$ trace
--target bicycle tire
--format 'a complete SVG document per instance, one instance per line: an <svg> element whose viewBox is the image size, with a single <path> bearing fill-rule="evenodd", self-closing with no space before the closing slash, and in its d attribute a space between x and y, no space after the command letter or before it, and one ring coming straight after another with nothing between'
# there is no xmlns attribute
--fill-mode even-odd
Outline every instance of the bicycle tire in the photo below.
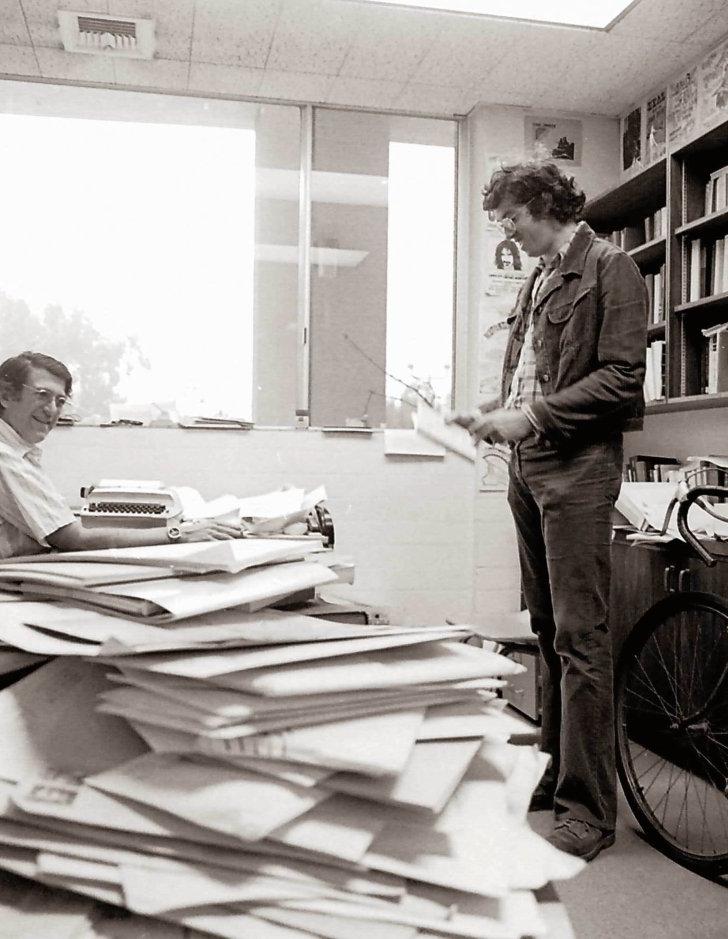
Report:
<svg viewBox="0 0 728 939"><path fill-rule="evenodd" d="M658 602L643 615L626 641L616 668L616 692L617 770L627 801L650 842L672 859L702 873L718 874L728 870L728 606L714 594L686 592L673 594Z"/></svg>

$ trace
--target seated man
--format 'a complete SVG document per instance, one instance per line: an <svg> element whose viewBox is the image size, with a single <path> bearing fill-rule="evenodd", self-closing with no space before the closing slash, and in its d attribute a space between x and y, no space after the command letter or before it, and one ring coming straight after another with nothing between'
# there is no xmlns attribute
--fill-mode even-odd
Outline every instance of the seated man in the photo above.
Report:
<svg viewBox="0 0 728 939"><path fill-rule="evenodd" d="M72 391L72 376L64 364L42 353L25 352L0 363L0 559L56 549L63 551L163 544L168 542L167 529L159 527L140 529L115 528L85 529L41 467L39 445L54 427ZM192 532L182 534L179 541L196 541L228 539L240 536L240 528L212 521Z"/></svg>

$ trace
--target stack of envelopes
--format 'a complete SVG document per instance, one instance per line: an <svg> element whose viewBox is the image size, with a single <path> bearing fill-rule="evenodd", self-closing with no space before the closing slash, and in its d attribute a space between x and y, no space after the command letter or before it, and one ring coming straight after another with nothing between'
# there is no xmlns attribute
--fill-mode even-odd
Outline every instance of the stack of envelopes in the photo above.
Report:
<svg viewBox="0 0 728 939"><path fill-rule="evenodd" d="M499 655L465 643L469 627L359 626L270 609L269 604L301 588L305 568L331 575L324 562L277 554L246 567L239 543L217 543L213 570L202 570L198 551L195 572L183 570L183 552L151 551L141 561L164 576L126 583L110 567L138 568L141 559L98 552L66 561L37 561L27 582L16 565L2 565L0 577L16 594L0 604L0 640L23 653L51 659L0 695L0 868L215 937L281 939L312 935L338 939L455 936L513 939L545 932L533 890L579 871L584 863L557 851L526 825L529 798L544 769L544 754L506 742L512 728L495 691L522 667ZM132 619L87 597L118 595L154 604ZM163 603L161 589L151 597L139 593L153 583L170 586ZM46 563L58 583L45 585L37 569ZM269 576L266 586L242 587L246 578Z"/></svg>

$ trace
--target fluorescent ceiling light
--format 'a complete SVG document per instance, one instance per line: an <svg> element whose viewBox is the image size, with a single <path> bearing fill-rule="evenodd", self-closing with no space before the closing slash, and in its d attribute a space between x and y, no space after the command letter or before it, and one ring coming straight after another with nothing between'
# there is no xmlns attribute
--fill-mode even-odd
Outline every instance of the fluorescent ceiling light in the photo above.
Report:
<svg viewBox="0 0 728 939"><path fill-rule="evenodd" d="M590 3L586 3L582 0L369 0L369 2L386 3L391 5L424 8L542 22L605 29L629 7L635 4L636 0L594 0Z"/></svg>

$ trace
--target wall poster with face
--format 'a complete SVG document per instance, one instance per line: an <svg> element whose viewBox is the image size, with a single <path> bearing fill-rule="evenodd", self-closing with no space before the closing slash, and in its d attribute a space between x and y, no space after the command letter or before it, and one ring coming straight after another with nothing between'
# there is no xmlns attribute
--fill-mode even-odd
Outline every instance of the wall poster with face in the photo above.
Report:
<svg viewBox="0 0 728 939"><path fill-rule="evenodd" d="M519 291L536 263L523 252L516 241L506 237L498 225L484 215L482 236L483 252L483 267L482 288L478 302L478 324L477 401L486 401L500 396L501 372L508 333L508 318L514 308ZM486 446L480 450L479 487L481 491L505 490L507 483L507 464L503 458L505 453Z"/></svg>

